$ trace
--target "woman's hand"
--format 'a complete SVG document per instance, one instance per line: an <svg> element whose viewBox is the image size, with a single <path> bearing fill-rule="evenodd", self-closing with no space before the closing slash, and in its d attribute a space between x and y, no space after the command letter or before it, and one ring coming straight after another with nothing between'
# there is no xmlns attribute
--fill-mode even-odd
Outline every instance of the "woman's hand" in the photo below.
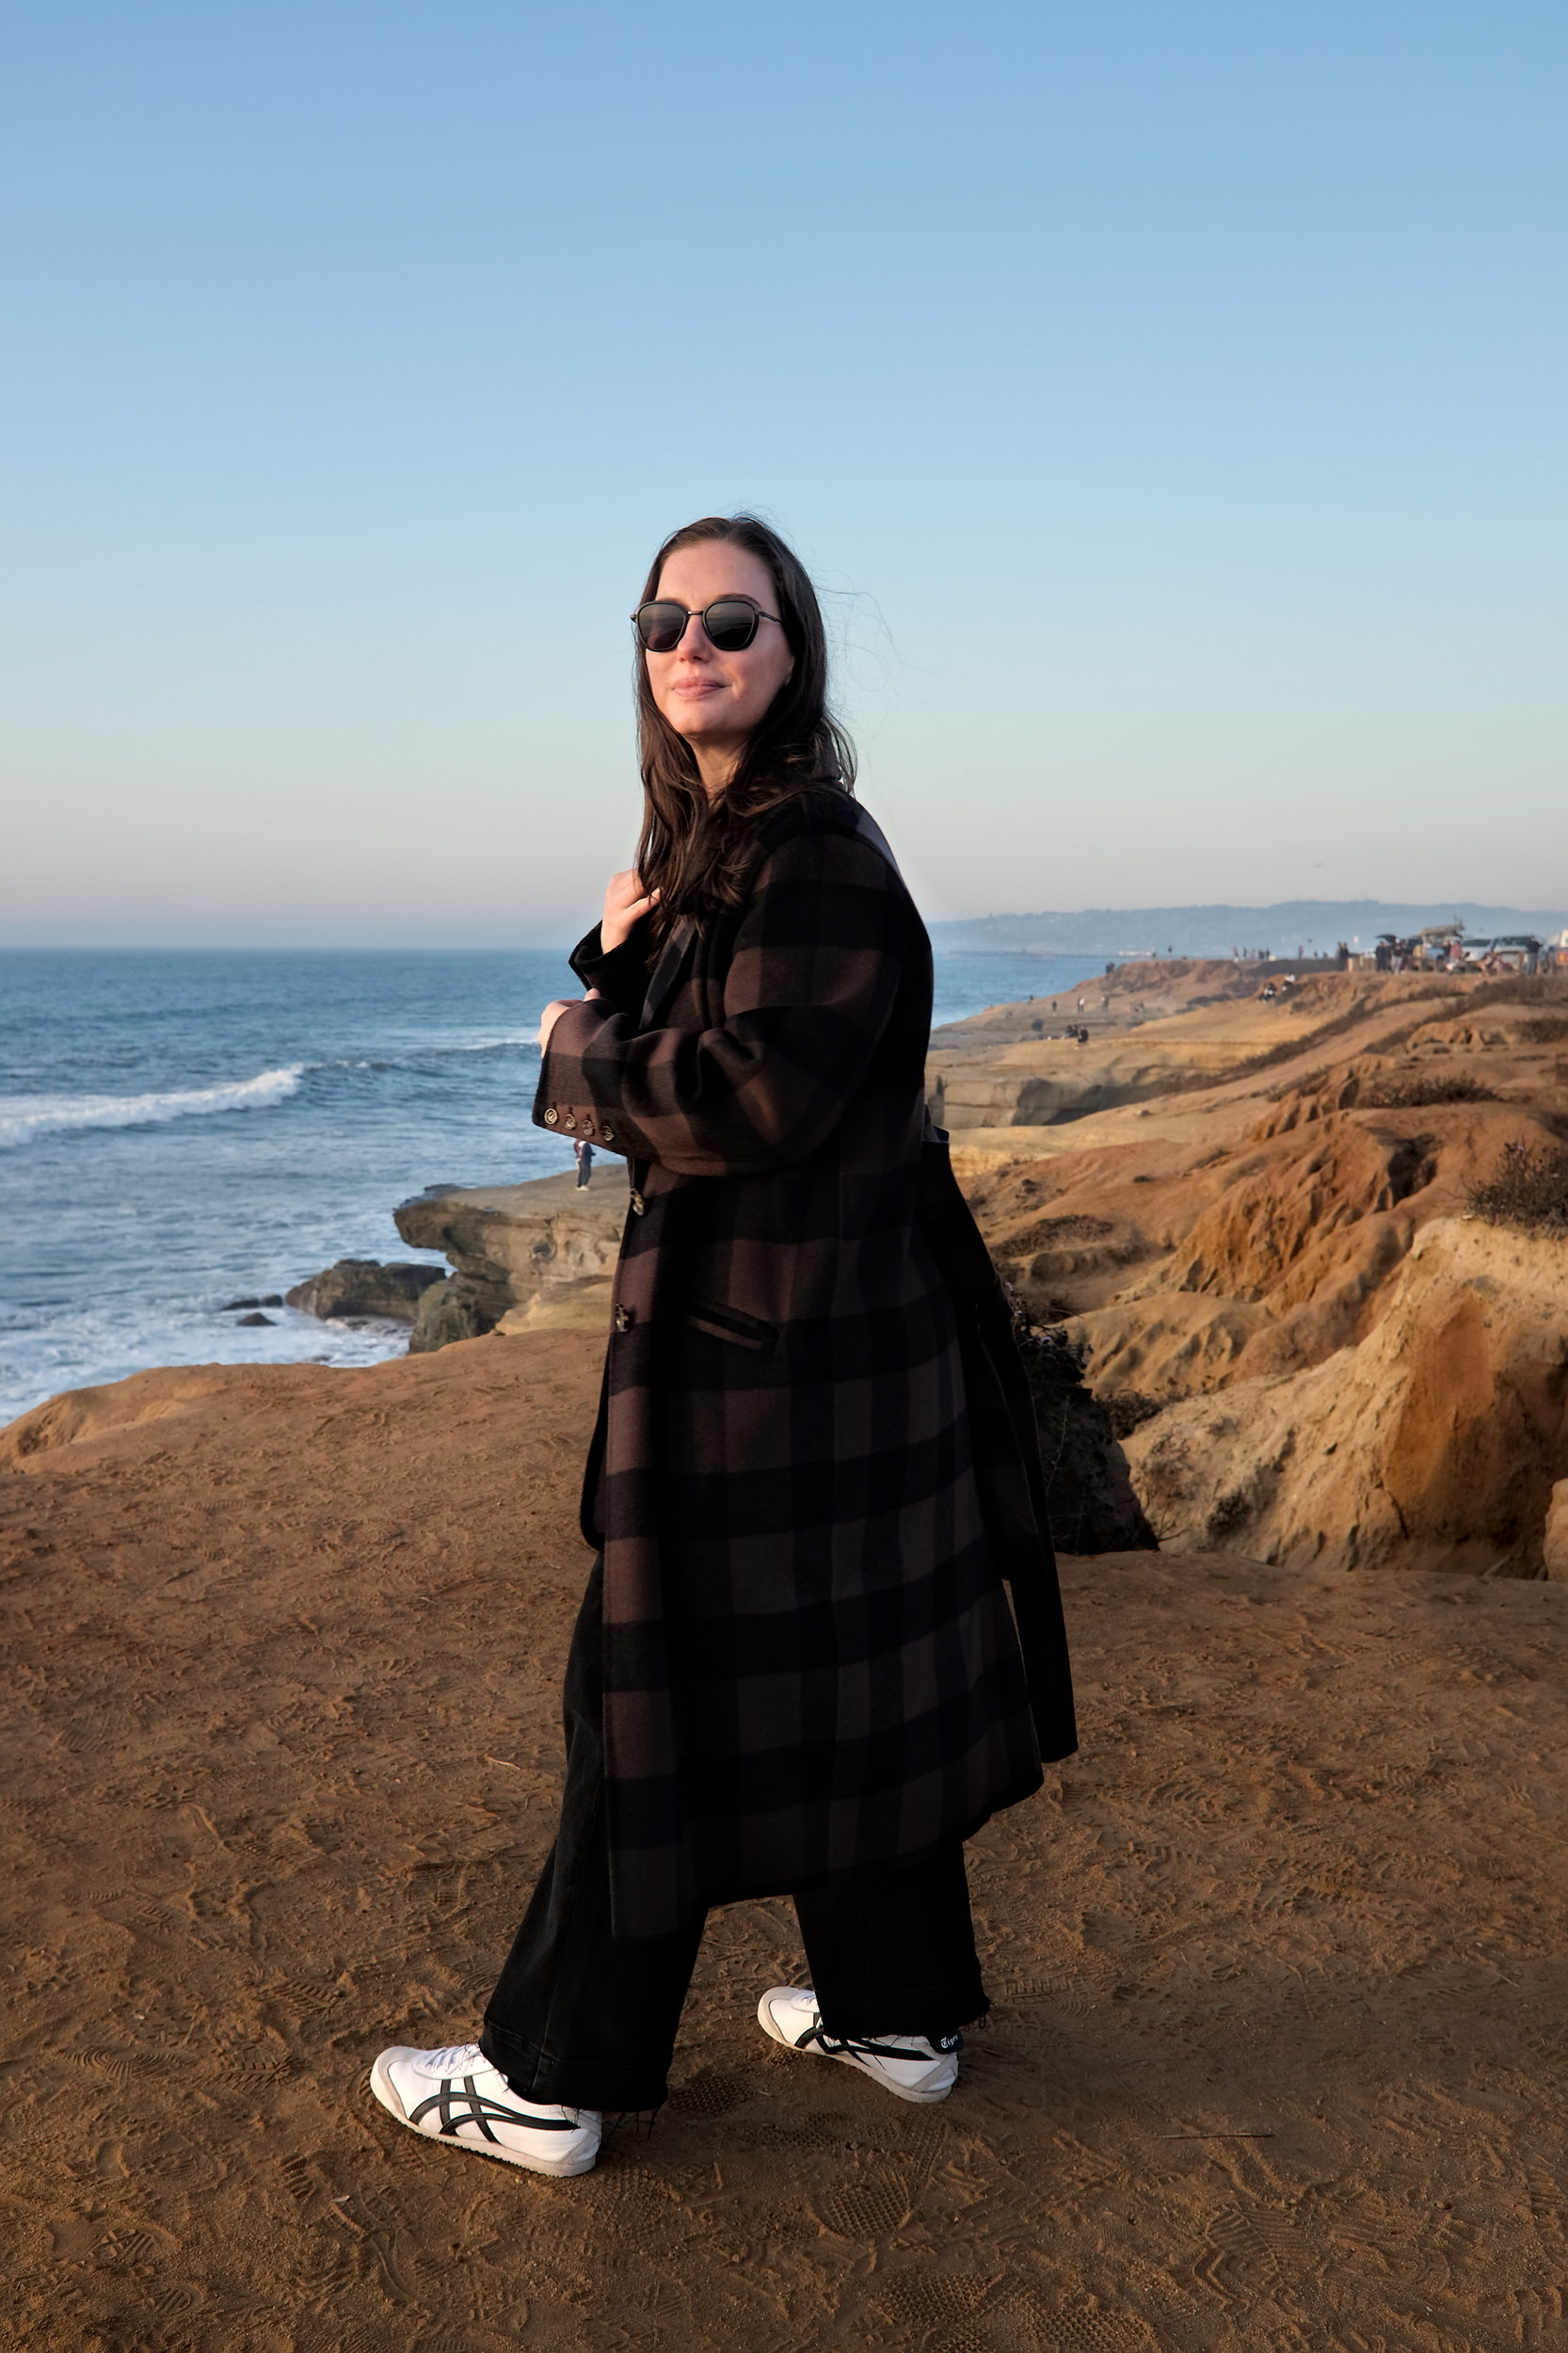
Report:
<svg viewBox="0 0 1568 2353"><path fill-rule="evenodd" d="M561 1015L576 1003L600 1000L600 993L597 988L589 988L584 999L553 1000L546 1006L541 1016L537 1042L541 1056L546 1052L553 1027Z"/></svg>
<svg viewBox="0 0 1568 2353"><path fill-rule="evenodd" d="M623 943L638 920L651 910L659 896L659 892L644 893L640 877L633 870L613 874L607 886L600 925L600 947L606 955Z"/></svg>
<svg viewBox="0 0 1568 2353"><path fill-rule="evenodd" d="M583 1000L558 1000L548 1004L544 1010L540 1020L537 1042L541 1056L547 1051L552 1032L560 1016L575 1003Z"/></svg>

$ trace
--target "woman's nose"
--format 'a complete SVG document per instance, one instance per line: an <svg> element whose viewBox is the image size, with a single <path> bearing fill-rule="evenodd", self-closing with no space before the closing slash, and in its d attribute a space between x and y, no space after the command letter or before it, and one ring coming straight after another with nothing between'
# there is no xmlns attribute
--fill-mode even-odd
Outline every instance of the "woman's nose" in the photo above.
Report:
<svg viewBox="0 0 1568 2353"><path fill-rule="evenodd" d="M690 658L706 658L710 649L710 644L700 612L693 611L688 615L685 626L674 650Z"/></svg>

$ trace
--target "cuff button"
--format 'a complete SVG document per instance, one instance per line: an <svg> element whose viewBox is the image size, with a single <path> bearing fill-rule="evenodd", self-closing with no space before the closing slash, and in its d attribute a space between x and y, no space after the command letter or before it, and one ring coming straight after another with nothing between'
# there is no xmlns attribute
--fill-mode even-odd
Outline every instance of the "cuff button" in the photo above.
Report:
<svg viewBox="0 0 1568 2353"><path fill-rule="evenodd" d="M559 1115L556 1108L552 1105L546 1108L543 1116L544 1124L552 1127L558 1123Z"/></svg>

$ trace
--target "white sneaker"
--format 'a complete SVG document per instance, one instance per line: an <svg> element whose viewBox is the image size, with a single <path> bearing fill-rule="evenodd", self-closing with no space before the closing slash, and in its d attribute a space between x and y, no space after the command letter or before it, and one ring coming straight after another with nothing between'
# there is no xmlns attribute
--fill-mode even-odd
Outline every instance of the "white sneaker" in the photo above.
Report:
<svg viewBox="0 0 1568 2353"><path fill-rule="evenodd" d="M762 1994L758 2010L759 2023L772 2039L788 2047L815 2053L849 2064L903 2100L924 2104L944 2100L957 2081L961 2036L945 2037L935 2042L923 2037L837 2038L824 2030L812 1989L775 1988Z"/></svg>
<svg viewBox="0 0 1568 2353"><path fill-rule="evenodd" d="M522 2101L474 2043L425 2050L395 2045L382 2052L374 2062L369 2081L376 2098L393 2117L422 2135L545 2174L564 2178L591 2170L600 2153L601 2113Z"/></svg>

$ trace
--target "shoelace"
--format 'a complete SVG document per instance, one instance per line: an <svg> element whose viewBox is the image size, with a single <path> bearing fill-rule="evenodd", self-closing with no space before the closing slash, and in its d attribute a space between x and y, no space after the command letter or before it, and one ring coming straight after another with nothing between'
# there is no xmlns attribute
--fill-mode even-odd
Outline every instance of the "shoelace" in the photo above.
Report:
<svg viewBox="0 0 1568 2353"><path fill-rule="evenodd" d="M475 2067L490 2065L475 2043L444 2047L423 2054L428 2072L433 2073L455 2074Z"/></svg>

